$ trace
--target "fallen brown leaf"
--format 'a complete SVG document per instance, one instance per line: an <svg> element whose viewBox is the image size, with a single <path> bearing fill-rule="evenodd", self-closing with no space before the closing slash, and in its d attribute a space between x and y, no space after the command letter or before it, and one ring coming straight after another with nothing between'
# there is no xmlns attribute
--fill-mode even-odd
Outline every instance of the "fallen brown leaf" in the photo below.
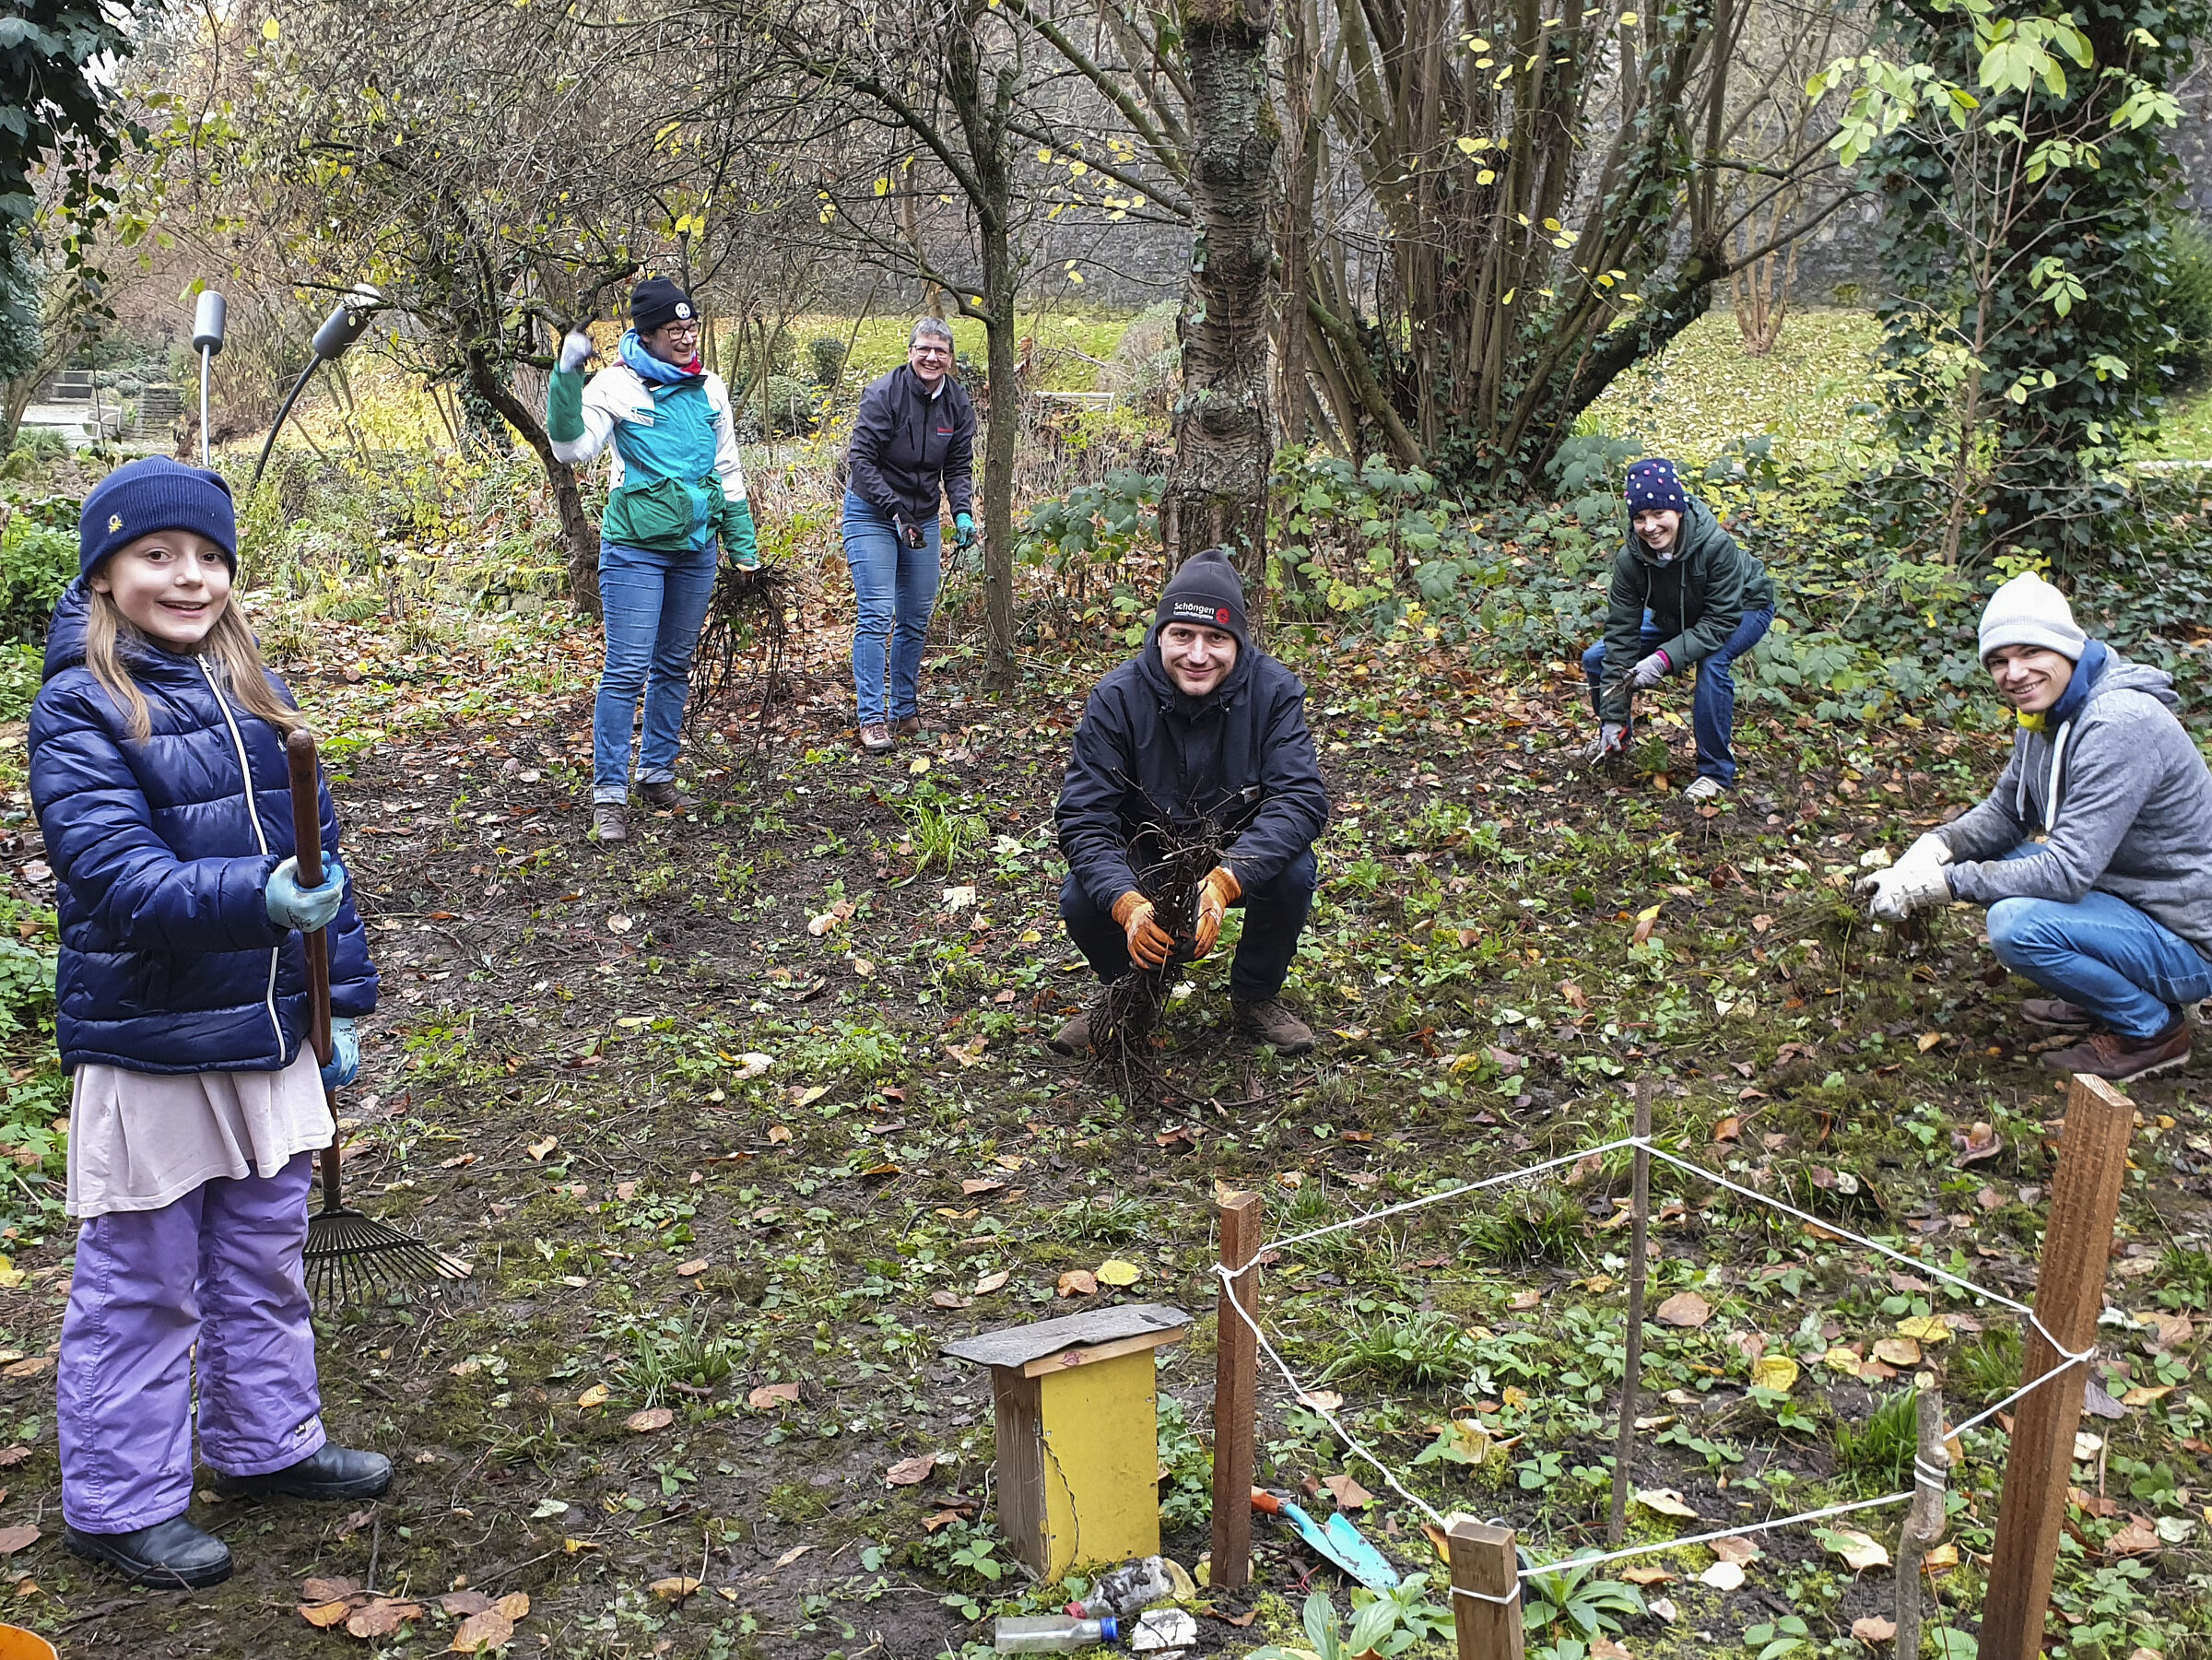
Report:
<svg viewBox="0 0 2212 1660"><path fill-rule="evenodd" d="M653 1581L648 1588L653 1595L666 1602L677 1602L688 1598L700 1588L700 1581L688 1576L676 1576Z"/></svg>
<svg viewBox="0 0 2212 1660"><path fill-rule="evenodd" d="M404 1625L421 1617L423 1610L420 1605L379 1597L351 1614L345 1623L349 1634L359 1639L368 1640L391 1636L399 1631Z"/></svg>
<svg viewBox="0 0 2212 1660"><path fill-rule="evenodd" d="M479 1654L488 1651L504 1648L512 1639L514 1632L513 1623L495 1608L483 1610L465 1619L456 1630L446 1652L468 1654Z"/></svg>
<svg viewBox="0 0 2212 1660"><path fill-rule="evenodd" d="M344 1622L352 1610L352 1604L343 1598L318 1604L301 1604L299 1608L300 1615L308 1623L320 1629L325 1629Z"/></svg>
<svg viewBox="0 0 2212 1660"><path fill-rule="evenodd" d="M481 1612L492 1607L492 1601L487 1594L473 1588L441 1595L438 1600L441 1610L449 1616L463 1618Z"/></svg>
<svg viewBox="0 0 2212 1660"><path fill-rule="evenodd" d="M1877 1615L1862 1617L1854 1620L1851 1629L1852 1637L1872 1646L1890 1642L1895 1639L1896 1628L1894 1621Z"/></svg>
<svg viewBox="0 0 2212 1660"><path fill-rule="evenodd" d="M1340 1473L1324 1478L1323 1485L1333 1496L1340 1508L1347 1510L1359 1509L1371 1502L1374 1496L1347 1473Z"/></svg>
<svg viewBox="0 0 2212 1660"><path fill-rule="evenodd" d="M327 1577L312 1577L305 1581L301 1589L301 1600L310 1604L321 1604L347 1598L360 1591L360 1583L349 1578Z"/></svg>
<svg viewBox="0 0 2212 1660"><path fill-rule="evenodd" d="M1095 1295L1099 1288L1095 1276L1088 1270L1071 1269L1060 1275L1056 1285L1057 1295L1064 1298L1079 1295Z"/></svg>
<svg viewBox="0 0 2212 1660"><path fill-rule="evenodd" d="M898 1462L886 1472L887 1485L894 1487L917 1485L928 1478L937 1464L937 1455L933 1453L920 1455Z"/></svg>
<svg viewBox="0 0 2212 1660"><path fill-rule="evenodd" d="M635 1411L625 1419L625 1427L633 1433L642 1434L654 1432L668 1427L675 1421L675 1411L664 1406Z"/></svg>
<svg viewBox="0 0 2212 1660"><path fill-rule="evenodd" d="M40 1528L29 1524L0 1528L0 1556L10 1555L37 1542L42 1535Z"/></svg>
<svg viewBox="0 0 2212 1660"><path fill-rule="evenodd" d="M1693 1291L1682 1291L1673 1295L1661 1303L1655 1312L1655 1318L1663 1324L1681 1328L1695 1328L1703 1326L1711 1317L1711 1306L1704 1298Z"/></svg>
<svg viewBox="0 0 2212 1660"><path fill-rule="evenodd" d="M769 1410L786 1404L798 1404L801 1398L801 1384L795 1381L761 1385L750 1391L747 1396L747 1405L757 1410Z"/></svg>

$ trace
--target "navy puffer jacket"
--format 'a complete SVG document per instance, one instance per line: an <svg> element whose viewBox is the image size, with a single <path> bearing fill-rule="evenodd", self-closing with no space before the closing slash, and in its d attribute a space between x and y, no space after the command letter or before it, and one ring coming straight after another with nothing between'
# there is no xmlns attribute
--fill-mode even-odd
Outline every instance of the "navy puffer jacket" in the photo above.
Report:
<svg viewBox="0 0 2212 1660"><path fill-rule="evenodd" d="M151 734L143 743L125 736L125 714L83 664L88 594L80 579L56 606L29 734L31 792L56 879L59 930L57 1041L65 1068L94 1061L145 1074L279 1070L295 1060L308 1028L308 994L301 936L269 922L263 889L276 863L294 852L287 761L280 732L218 694L201 660L141 644L126 660L149 705ZM329 929L334 1013L358 1017L374 1009L378 985L350 889ZM326 785L319 793L324 854L339 845L335 809Z"/></svg>
<svg viewBox="0 0 2212 1660"><path fill-rule="evenodd" d="M1203 698L1191 699L1175 687L1159 659L1155 627L1138 655L1108 673L1090 695L1074 740L1056 814L1060 846L1078 884L1100 907L1111 907L1164 852L1157 830L1186 832L1203 818L1224 831L1224 859L1248 890L1272 881L1310 848L1326 822L1330 806L1304 713L1304 687L1289 667L1257 648L1244 651L1223 681Z"/></svg>

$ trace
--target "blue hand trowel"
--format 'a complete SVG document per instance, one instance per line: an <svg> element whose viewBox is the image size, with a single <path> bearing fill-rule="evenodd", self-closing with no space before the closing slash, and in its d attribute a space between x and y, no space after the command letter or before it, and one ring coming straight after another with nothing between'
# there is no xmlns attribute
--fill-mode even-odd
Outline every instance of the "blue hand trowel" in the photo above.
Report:
<svg viewBox="0 0 2212 1660"><path fill-rule="evenodd" d="M1331 1514L1325 1525L1316 1523L1307 1512L1285 1495L1256 1488L1252 1490L1252 1506L1258 1512L1285 1518L1312 1548L1369 1590L1386 1591L1397 1587L1401 1576L1342 1513Z"/></svg>

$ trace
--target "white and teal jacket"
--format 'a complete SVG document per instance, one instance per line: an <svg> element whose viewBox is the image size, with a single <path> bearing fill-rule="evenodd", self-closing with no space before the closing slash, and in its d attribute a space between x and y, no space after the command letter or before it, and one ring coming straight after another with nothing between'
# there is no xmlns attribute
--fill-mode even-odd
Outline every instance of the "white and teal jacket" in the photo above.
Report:
<svg viewBox="0 0 2212 1660"><path fill-rule="evenodd" d="M608 500L601 533L608 540L661 552L711 549L719 536L724 552L742 566L757 561L755 531L736 444L732 404L723 379L713 372L688 373L648 357L631 331L623 337L618 360L591 377L555 369L547 388L547 430L554 454L571 465L582 465L611 446Z"/></svg>

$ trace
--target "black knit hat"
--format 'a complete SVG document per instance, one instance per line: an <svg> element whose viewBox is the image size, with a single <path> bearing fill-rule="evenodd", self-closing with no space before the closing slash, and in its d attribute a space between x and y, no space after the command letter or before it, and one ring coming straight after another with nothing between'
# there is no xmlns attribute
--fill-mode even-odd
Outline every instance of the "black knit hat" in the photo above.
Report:
<svg viewBox="0 0 2212 1660"><path fill-rule="evenodd" d="M1156 627L1180 622L1224 630L1235 636L1241 649L1249 646L1243 584L1225 547L1215 547L1193 555L1170 580L1160 596L1156 617Z"/></svg>
<svg viewBox="0 0 2212 1660"><path fill-rule="evenodd" d="M641 336L671 322L694 320L697 315L689 297L674 282L663 277L648 277L635 286L630 298L631 325Z"/></svg>

